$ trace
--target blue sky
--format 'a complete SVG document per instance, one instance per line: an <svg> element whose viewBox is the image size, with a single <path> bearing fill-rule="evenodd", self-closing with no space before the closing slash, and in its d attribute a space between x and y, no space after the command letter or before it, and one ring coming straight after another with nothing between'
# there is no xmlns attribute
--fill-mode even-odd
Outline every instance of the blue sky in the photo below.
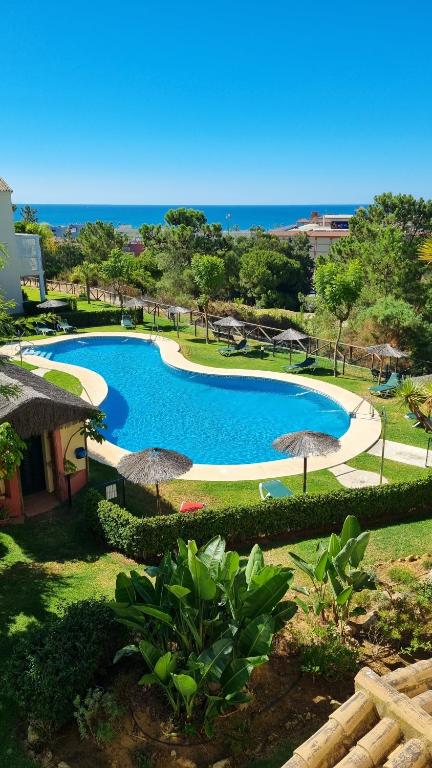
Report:
<svg viewBox="0 0 432 768"><path fill-rule="evenodd" d="M66 3L50 0L23 0L1 4L0 135L0 174L12 184L19 202L180 203L251 203L366 202L384 189L431 197L432 163L432 58L430 51L432 4L427 0L377 0L322 2L231 0L189 2L145 0L85 0Z"/></svg>

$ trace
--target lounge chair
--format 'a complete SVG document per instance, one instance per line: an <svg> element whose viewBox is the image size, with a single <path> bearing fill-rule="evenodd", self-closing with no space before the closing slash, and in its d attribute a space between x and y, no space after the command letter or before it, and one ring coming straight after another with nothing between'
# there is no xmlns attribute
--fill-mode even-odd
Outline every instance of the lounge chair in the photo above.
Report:
<svg viewBox="0 0 432 768"><path fill-rule="evenodd" d="M417 415L412 412L408 412L405 416L406 419L413 422L415 422L410 425L414 428L418 426L420 426L421 423L417 416Z"/></svg>
<svg viewBox="0 0 432 768"><path fill-rule="evenodd" d="M391 394L398 386L400 382L400 376L397 372L393 372L385 383L369 387L369 391L374 394L381 395L385 397Z"/></svg>
<svg viewBox="0 0 432 768"><path fill-rule="evenodd" d="M291 365L283 366L282 370L286 372L297 372L295 371L301 372L304 370L309 370L314 373L316 368L317 363L316 359L311 357L307 357L302 361Z"/></svg>
<svg viewBox="0 0 432 768"><path fill-rule="evenodd" d="M279 480L275 479L273 480L269 480L259 483L259 493L262 500L265 500L275 498L281 498L290 497L294 495L291 489L289 488L283 483Z"/></svg>
<svg viewBox="0 0 432 768"><path fill-rule="evenodd" d="M34 329L36 334L43 335L45 336L50 334L55 335L56 331L48 326L47 325L35 324Z"/></svg>
<svg viewBox="0 0 432 768"><path fill-rule="evenodd" d="M251 349L248 345L246 339L241 339L238 343L225 347L218 349L218 350L221 355L229 357L238 353L247 354Z"/></svg>
<svg viewBox="0 0 432 768"><path fill-rule="evenodd" d="M183 501L180 506L180 512L185 513L198 511L203 509L205 505L204 504L199 502Z"/></svg>
<svg viewBox="0 0 432 768"><path fill-rule="evenodd" d="M121 319L121 325L126 328L132 329L135 328L135 323L134 323L129 315L124 315Z"/></svg>
<svg viewBox="0 0 432 768"><path fill-rule="evenodd" d="M57 329L58 331L68 333L73 332L77 330L75 326L71 325L67 320L63 320L61 318L57 324Z"/></svg>

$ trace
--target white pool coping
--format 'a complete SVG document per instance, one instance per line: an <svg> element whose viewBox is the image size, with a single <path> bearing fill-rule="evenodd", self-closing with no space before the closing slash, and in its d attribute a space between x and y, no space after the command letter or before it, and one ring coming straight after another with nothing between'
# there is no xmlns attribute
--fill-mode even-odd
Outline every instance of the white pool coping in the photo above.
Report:
<svg viewBox="0 0 432 768"><path fill-rule="evenodd" d="M129 337L154 342L159 348L162 359L165 363L178 369L205 374L259 378L288 382L308 388L333 399L349 413L356 411L356 417L351 419L349 429L340 439L341 448L336 452L324 457L309 457L307 470L312 471L330 468L346 462L371 448L380 438L381 422L378 412L367 401L355 394L336 385L316 379L306 378L299 375L249 369L225 369L193 363L182 355L178 343L162 336L147 333L122 331L118 332L95 332L52 337L35 341L36 346L45 346L65 340L95 337ZM303 470L303 458L286 458L279 460L247 464L225 465L196 464L180 479L189 480L224 481L256 480L301 474ZM82 398L98 407L108 394L108 385L101 375L89 369L44 358L37 356L37 367L65 371L77 377L83 386ZM89 456L101 462L116 467L122 457L130 453L108 441L99 444L89 440ZM1 353L16 357L17 344L2 347ZM23 360L35 365L35 355L23 355Z"/></svg>

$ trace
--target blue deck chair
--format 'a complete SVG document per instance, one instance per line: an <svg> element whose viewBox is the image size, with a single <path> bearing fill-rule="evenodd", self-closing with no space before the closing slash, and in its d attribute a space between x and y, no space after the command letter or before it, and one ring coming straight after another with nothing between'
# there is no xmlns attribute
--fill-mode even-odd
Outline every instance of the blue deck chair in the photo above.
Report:
<svg viewBox="0 0 432 768"><path fill-rule="evenodd" d="M288 372L297 372L295 371L301 372L304 370L309 370L314 373L316 368L317 363L316 359L311 357L307 357L302 361L291 365L283 366L282 370Z"/></svg>
<svg viewBox="0 0 432 768"><path fill-rule="evenodd" d="M77 330L75 326L71 325L67 320L60 319L58 323L57 324L57 330L60 331L68 333L68 332L72 332Z"/></svg>
<svg viewBox="0 0 432 768"><path fill-rule="evenodd" d="M224 356L228 356L234 355L239 353L242 354L247 354L251 349L248 345L246 339L241 339L238 343L225 347L218 349L219 353Z"/></svg>
<svg viewBox="0 0 432 768"><path fill-rule="evenodd" d="M281 498L290 497L294 495L291 489L279 480L274 479L265 481L259 483L259 493L262 500L265 500L275 498Z"/></svg>
<svg viewBox="0 0 432 768"><path fill-rule="evenodd" d="M34 329L36 334L46 335L50 335L51 334L55 335L56 331L48 326L47 325L35 324Z"/></svg>
<svg viewBox="0 0 432 768"><path fill-rule="evenodd" d="M123 315L121 319L121 325L126 328L132 329L135 328L135 325L130 316L131 315Z"/></svg>

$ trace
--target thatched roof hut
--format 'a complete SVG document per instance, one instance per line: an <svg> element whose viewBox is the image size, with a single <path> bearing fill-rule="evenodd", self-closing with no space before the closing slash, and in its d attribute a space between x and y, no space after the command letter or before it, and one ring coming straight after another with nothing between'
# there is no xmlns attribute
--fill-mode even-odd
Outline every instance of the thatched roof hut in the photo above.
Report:
<svg viewBox="0 0 432 768"><path fill-rule="evenodd" d="M0 385L19 387L18 396L8 399L0 394L0 423L7 421L12 425L21 438L25 439L72 423L86 421L97 409L80 398L60 388L25 369L13 364L6 363L0 365Z"/></svg>

